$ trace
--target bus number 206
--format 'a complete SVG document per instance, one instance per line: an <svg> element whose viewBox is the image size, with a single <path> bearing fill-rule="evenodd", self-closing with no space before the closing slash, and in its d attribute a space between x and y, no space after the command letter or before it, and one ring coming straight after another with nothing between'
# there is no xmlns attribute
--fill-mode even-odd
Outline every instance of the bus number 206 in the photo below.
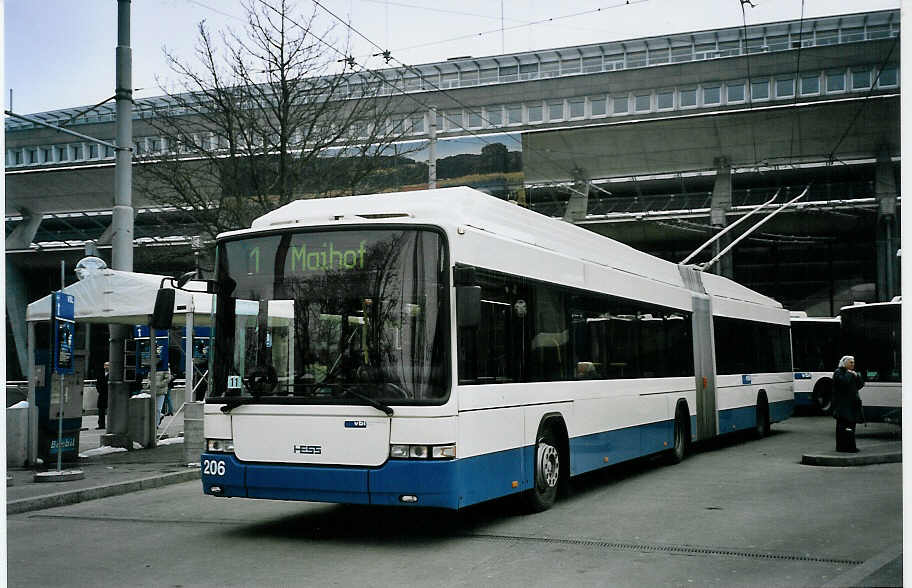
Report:
<svg viewBox="0 0 912 588"><path fill-rule="evenodd" d="M203 475L222 476L226 474L226 467L225 462L217 460L207 460L203 460Z"/></svg>

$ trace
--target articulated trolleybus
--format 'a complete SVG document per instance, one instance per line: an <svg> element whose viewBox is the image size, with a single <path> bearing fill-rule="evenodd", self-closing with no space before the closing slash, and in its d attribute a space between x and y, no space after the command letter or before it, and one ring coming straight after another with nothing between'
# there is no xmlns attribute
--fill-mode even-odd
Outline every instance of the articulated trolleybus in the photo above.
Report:
<svg viewBox="0 0 912 588"><path fill-rule="evenodd" d="M570 476L642 456L664 452L672 462L683 459L688 443L743 429L766 434L771 423L789 417L793 406L788 314L777 302L724 278L666 262L570 224L538 214L467 188L459 188L293 202L254 221L252 228L218 236L211 389L205 405L206 452L201 456L203 492L215 496L457 508L512 494L521 495L533 511L549 508Z"/></svg>

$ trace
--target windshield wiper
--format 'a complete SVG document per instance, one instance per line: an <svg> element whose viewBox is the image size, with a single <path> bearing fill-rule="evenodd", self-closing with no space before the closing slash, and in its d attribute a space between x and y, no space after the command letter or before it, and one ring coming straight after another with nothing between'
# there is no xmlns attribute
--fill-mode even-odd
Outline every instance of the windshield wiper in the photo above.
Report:
<svg viewBox="0 0 912 588"><path fill-rule="evenodd" d="M343 387L342 390L342 394L349 394L384 412L388 416L394 416L394 410L389 406L375 399L356 391L354 389Z"/></svg>
<svg viewBox="0 0 912 588"><path fill-rule="evenodd" d="M257 399L250 397L232 396L226 398L226 404L219 409L224 413L228 413L239 406L246 404L251 404L257 402Z"/></svg>

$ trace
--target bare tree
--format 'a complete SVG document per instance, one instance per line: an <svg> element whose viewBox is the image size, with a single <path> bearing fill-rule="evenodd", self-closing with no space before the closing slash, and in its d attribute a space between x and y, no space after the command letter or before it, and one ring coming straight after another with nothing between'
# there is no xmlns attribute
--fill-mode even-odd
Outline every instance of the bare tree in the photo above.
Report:
<svg viewBox="0 0 912 588"><path fill-rule="evenodd" d="M195 65L165 51L172 70L181 80L179 92L165 92L165 104L147 121L164 140L160 152L143 156L137 175L137 188L152 201L193 211L206 237L248 225L253 218L300 197L357 193L359 185L391 154L401 154L407 125L413 114L391 81L378 72L362 71L354 60L338 59L340 53L326 45L331 30L317 31L316 12L301 16L287 0L250 0L243 4L248 17L243 32L221 31L215 39L204 22L199 23Z"/></svg>

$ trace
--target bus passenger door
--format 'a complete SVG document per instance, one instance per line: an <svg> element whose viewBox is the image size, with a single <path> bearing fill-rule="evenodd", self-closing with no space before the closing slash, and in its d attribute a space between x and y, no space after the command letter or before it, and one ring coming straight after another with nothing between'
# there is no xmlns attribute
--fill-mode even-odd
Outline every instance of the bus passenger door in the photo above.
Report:
<svg viewBox="0 0 912 588"><path fill-rule="evenodd" d="M714 359L714 344L710 300L707 295L695 294L693 298L693 316L692 320L694 347L694 358L696 393L696 439L701 440L713 437L718 434L718 415L717 410Z"/></svg>

